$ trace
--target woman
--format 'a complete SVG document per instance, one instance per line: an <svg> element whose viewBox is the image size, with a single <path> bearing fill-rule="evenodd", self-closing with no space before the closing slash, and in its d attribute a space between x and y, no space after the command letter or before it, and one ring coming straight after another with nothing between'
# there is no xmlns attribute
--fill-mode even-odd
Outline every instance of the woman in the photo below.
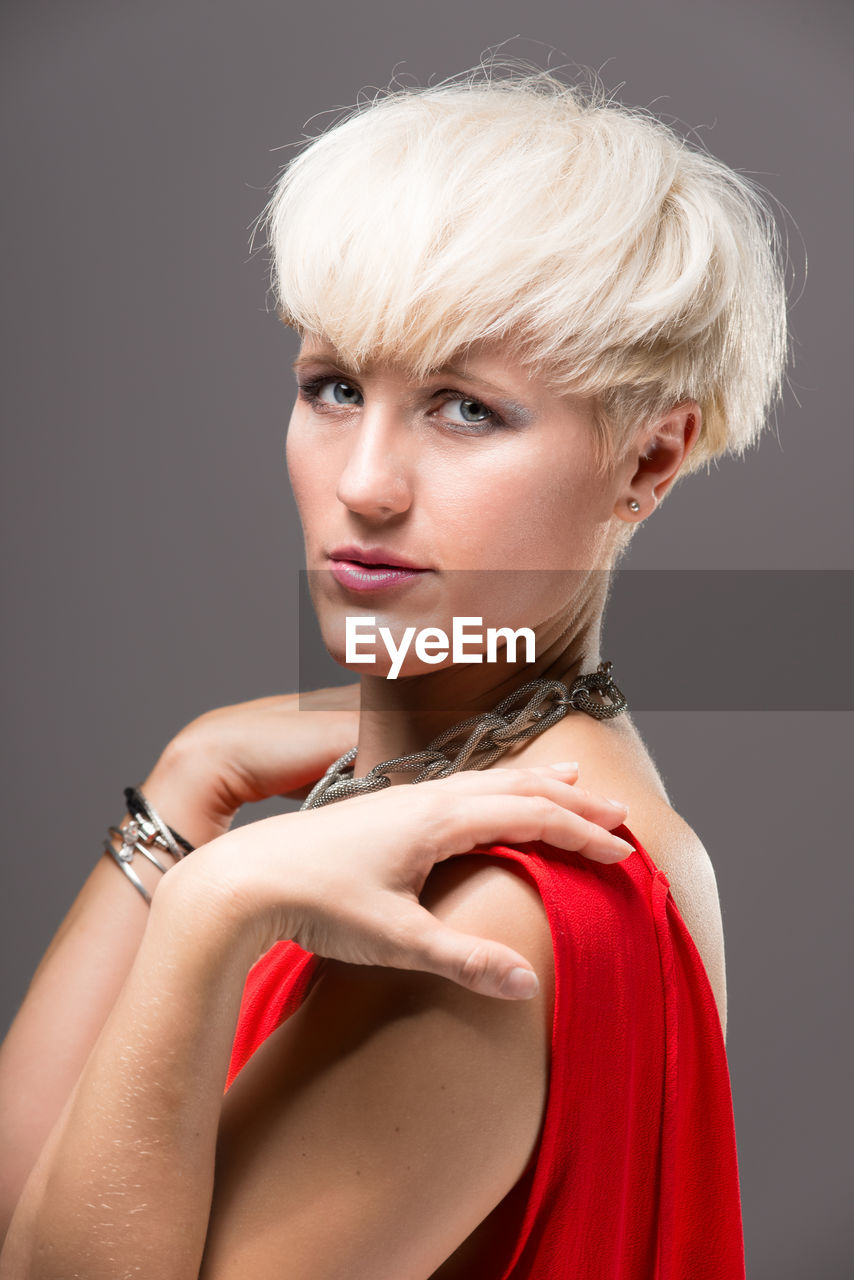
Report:
<svg viewBox="0 0 854 1280"><path fill-rule="evenodd" d="M287 451L315 607L328 651L360 676L358 713L320 692L306 717L296 700L269 699L201 717L166 748L47 954L3 1050L3 1123L15 1156L7 1176L8 1229L0 1276L312 1277L702 1277L743 1275L735 1148L723 1036L726 1018L722 930L713 867L697 836L672 809L657 770L600 662L599 637L611 571L635 530L683 475L754 440L779 389L785 349L784 292L772 219L746 182L648 116L567 87L550 74L485 74L368 102L304 149L283 174L267 212L281 315L302 337ZM305 811L227 830L241 804L280 792L303 795ZM436 649L456 618L502 632L497 646L470 644L480 662ZM164 874L143 856L128 819L139 808L177 857ZM387 641L360 658L348 651L348 620L357 619ZM69 974L86 997L68 1011Z"/></svg>

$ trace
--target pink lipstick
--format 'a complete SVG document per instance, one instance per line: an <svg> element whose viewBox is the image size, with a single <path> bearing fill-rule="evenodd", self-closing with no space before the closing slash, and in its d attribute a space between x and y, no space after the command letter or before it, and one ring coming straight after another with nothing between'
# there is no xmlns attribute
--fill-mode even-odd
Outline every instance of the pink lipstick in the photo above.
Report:
<svg viewBox="0 0 854 1280"><path fill-rule="evenodd" d="M420 575L432 571L427 567L419 564L391 548L378 545L373 547L362 547L357 544L346 544L334 548L328 555L332 574L341 585L355 591L366 592L389 589L414 580Z"/></svg>
<svg viewBox="0 0 854 1280"><path fill-rule="evenodd" d="M330 566L332 574L341 585L351 590L363 592L389 589L415 579L430 570L388 564L374 563L369 564L351 560L330 558Z"/></svg>

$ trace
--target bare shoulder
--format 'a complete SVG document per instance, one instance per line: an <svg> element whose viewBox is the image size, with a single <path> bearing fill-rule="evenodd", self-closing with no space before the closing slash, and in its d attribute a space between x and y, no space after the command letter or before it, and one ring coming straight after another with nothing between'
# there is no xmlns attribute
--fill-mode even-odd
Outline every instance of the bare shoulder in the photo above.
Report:
<svg viewBox="0 0 854 1280"><path fill-rule="evenodd" d="M260 1277L280 1275L284 1258L291 1280L347 1275L396 1280L402 1275L430 1275L468 1238L517 1183L536 1147L547 1100L554 969L549 924L537 889L505 859L469 853L435 867L421 896L425 906L459 930L504 941L529 959L541 979L540 991L533 1000L512 1001L480 996L433 974L325 961L302 1007L270 1036L239 1075L225 1098L219 1136L211 1219L201 1280L236 1280L249 1272Z"/></svg>
<svg viewBox="0 0 854 1280"><path fill-rule="evenodd" d="M429 875L420 899L423 905L440 918L465 932L484 933L515 948L527 956L538 973L548 998L554 982L552 939L545 908L538 890L526 872L514 861L492 854L473 853L452 858L437 864Z"/></svg>
<svg viewBox="0 0 854 1280"><path fill-rule="evenodd" d="M672 805L660 772L644 740L628 714L608 723L581 717L559 722L550 732L529 742L519 754L517 764L541 764L553 759L575 759L580 762L579 785L601 795L615 797L628 805L626 824L670 882L671 893L701 957L715 997L724 1033L726 1028L726 980L723 931L717 882L712 858L697 833Z"/></svg>

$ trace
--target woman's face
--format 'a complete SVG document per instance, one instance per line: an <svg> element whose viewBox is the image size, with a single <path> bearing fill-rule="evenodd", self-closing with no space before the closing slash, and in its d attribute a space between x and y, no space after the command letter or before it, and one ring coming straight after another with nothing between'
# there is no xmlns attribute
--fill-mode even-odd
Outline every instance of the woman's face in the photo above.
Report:
<svg viewBox="0 0 854 1280"><path fill-rule="evenodd" d="M503 345L470 348L463 361L418 383L404 369L377 362L352 375L326 340L308 336L295 363L299 392L286 437L288 470L302 522L312 595L327 648L344 663L344 616L373 617L397 636L407 626L440 628L450 636L453 616L480 617L484 626L531 627L539 643L565 624L584 582L607 566L617 519L618 481L606 481L595 472L591 402L579 397L557 397L534 380ZM347 546L386 552L426 571L389 586L373 586L369 571L337 567L333 552ZM384 675L384 651L377 647L377 664L346 664L367 674ZM412 650L400 674L428 671Z"/></svg>

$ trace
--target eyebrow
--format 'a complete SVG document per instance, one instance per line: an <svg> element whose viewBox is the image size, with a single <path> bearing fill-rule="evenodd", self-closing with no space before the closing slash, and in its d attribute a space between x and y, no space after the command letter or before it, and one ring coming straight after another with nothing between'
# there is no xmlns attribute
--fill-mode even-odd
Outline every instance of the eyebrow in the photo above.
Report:
<svg viewBox="0 0 854 1280"><path fill-rule="evenodd" d="M491 395L500 398L503 408L514 412L523 418L531 417L531 410L525 406L509 397L503 388L473 373L449 364L429 371L428 377L432 378L445 376L449 376L478 384ZM351 368L334 354L329 352L299 355L292 364L295 371L313 363L327 363L333 365L347 376L358 377L358 372Z"/></svg>
<svg viewBox="0 0 854 1280"><path fill-rule="evenodd" d="M347 368L346 363L338 358L334 354L327 352L318 352L316 353L299 355L293 362L293 367L295 370L308 364L316 362L325 362L334 364L340 369L342 373L347 373L352 376L356 376L356 371Z"/></svg>

